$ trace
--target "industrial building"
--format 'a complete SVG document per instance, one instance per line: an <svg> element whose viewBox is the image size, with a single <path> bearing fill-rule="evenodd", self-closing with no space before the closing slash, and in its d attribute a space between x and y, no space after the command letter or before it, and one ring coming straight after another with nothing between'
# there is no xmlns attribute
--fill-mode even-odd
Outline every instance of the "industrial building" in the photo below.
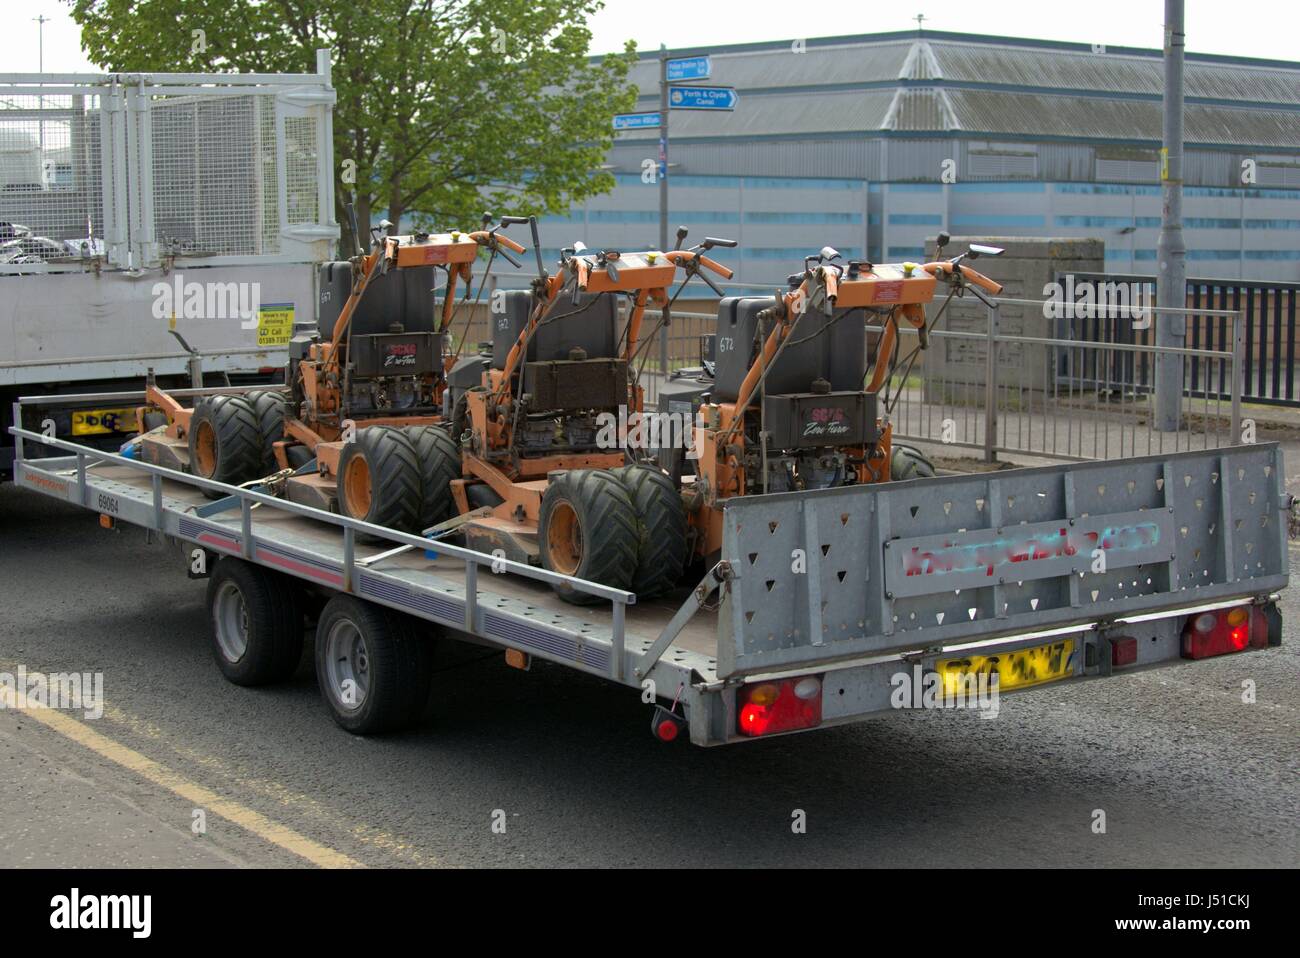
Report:
<svg viewBox="0 0 1300 958"><path fill-rule="evenodd" d="M673 110L669 122L670 223L689 227L693 237L710 234L737 238L741 247L722 258L736 270L739 289L778 283L801 266L802 257L829 243L848 257L885 261L922 258L924 239L942 230L967 235L1092 237L1104 241L1107 271L1153 275L1161 213L1160 172L1162 53L1155 50L926 31L783 41L672 51L673 57L709 54L713 70L706 84L736 87L740 98L734 112ZM1185 235L1189 277L1296 281L1300 276L1300 64L1190 53L1186 57ZM621 131L607 157L617 188L543 224L548 258L578 239L595 249L658 246L658 187L643 171L658 158L658 130ZM641 92L638 111L658 110L659 55L647 51L632 71Z"/></svg>

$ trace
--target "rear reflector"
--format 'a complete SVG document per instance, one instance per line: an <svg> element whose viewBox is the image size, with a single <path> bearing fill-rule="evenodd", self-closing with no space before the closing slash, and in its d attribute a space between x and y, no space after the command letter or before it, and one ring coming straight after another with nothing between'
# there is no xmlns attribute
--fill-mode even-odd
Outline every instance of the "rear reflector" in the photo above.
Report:
<svg viewBox="0 0 1300 958"><path fill-rule="evenodd" d="M1264 648L1268 639L1268 626L1263 611L1253 606L1240 606L1229 609L1203 613L1190 620L1185 629L1182 642L1182 656L1191 659L1199 659L1237 652L1250 648Z"/></svg>
<svg viewBox="0 0 1300 958"><path fill-rule="evenodd" d="M671 742L676 740L685 727L685 723L682 717L660 705L656 705L652 720L652 734L662 742Z"/></svg>
<svg viewBox="0 0 1300 958"><path fill-rule="evenodd" d="M1132 637L1119 637L1111 639L1111 647L1112 667L1126 666L1135 663L1137 659L1137 639Z"/></svg>
<svg viewBox="0 0 1300 958"><path fill-rule="evenodd" d="M819 678L808 676L777 681L745 685L737 692L738 716L738 729L741 734L755 736L815 727L820 724L822 717L822 686Z"/></svg>

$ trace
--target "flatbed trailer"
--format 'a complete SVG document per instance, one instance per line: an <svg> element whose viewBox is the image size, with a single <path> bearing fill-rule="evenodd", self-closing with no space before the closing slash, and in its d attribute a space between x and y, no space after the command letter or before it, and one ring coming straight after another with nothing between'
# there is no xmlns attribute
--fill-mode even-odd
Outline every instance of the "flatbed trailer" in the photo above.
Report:
<svg viewBox="0 0 1300 958"><path fill-rule="evenodd" d="M352 519L15 428L15 484L101 514L101 524L128 523L180 541L219 563L232 562L320 596L347 595L420 621L422 638L449 637L498 648L518 667L536 657L631 687L656 704L652 728L665 740L685 728L696 745L712 746L857 721L922 701L903 686L933 675L937 685L996 671L1003 691L1090 679L1281 643L1281 622L1275 599L1288 582L1288 511L1280 447L1271 443L1126 460L1082 463L733 499L725 505L723 554L698 584L645 604L627 592ZM600 602L584 608L563 602L551 589L560 581ZM143 401L142 392L76 397L88 403ZM49 447L39 459L23 455L34 443Z"/></svg>

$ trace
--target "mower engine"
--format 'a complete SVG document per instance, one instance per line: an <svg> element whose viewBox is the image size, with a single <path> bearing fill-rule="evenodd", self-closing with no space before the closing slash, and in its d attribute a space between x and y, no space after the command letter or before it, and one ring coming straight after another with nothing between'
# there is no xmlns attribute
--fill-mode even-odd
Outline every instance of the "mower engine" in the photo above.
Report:
<svg viewBox="0 0 1300 958"><path fill-rule="evenodd" d="M800 318L789 343L763 375L759 413L746 418L743 460L747 494L818 489L854 482L855 468L861 461L860 450L878 441L876 395L861 390L867 359L864 321L860 309L836 309L830 316L812 310ZM714 338L708 343L714 359L664 385L659 394L660 412L695 416L703 405L735 401L774 324L772 298L730 297L719 302ZM668 451L662 451L659 462L677 477L685 463ZM760 442L760 433L766 433L767 443Z"/></svg>

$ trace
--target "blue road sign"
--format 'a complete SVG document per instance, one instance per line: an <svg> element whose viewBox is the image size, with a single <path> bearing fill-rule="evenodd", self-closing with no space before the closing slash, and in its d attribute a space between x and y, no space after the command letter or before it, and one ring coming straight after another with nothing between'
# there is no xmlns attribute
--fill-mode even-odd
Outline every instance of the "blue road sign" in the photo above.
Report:
<svg viewBox="0 0 1300 958"><path fill-rule="evenodd" d="M669 88L669 104L672 109L720 110L733 110L738 100L738 96L735 90L729 87L703 87L675 86Z"/></svg>
<svg viewBox="0 0 1300 958"><path fill-rule="evenodd" d="M671 82L708 79L711 73L711 62L709 56L699 56L689 58L669 59L667 63L667 80Z"/></svg>
<svg viewBox="0 0 1300 958"><path fill-rule="evenodd" d="M618 114L613 117L613 129L617 131L638 129L657 128L660 124L660 113L656 111L643 113L625 114Z"/></svg>

